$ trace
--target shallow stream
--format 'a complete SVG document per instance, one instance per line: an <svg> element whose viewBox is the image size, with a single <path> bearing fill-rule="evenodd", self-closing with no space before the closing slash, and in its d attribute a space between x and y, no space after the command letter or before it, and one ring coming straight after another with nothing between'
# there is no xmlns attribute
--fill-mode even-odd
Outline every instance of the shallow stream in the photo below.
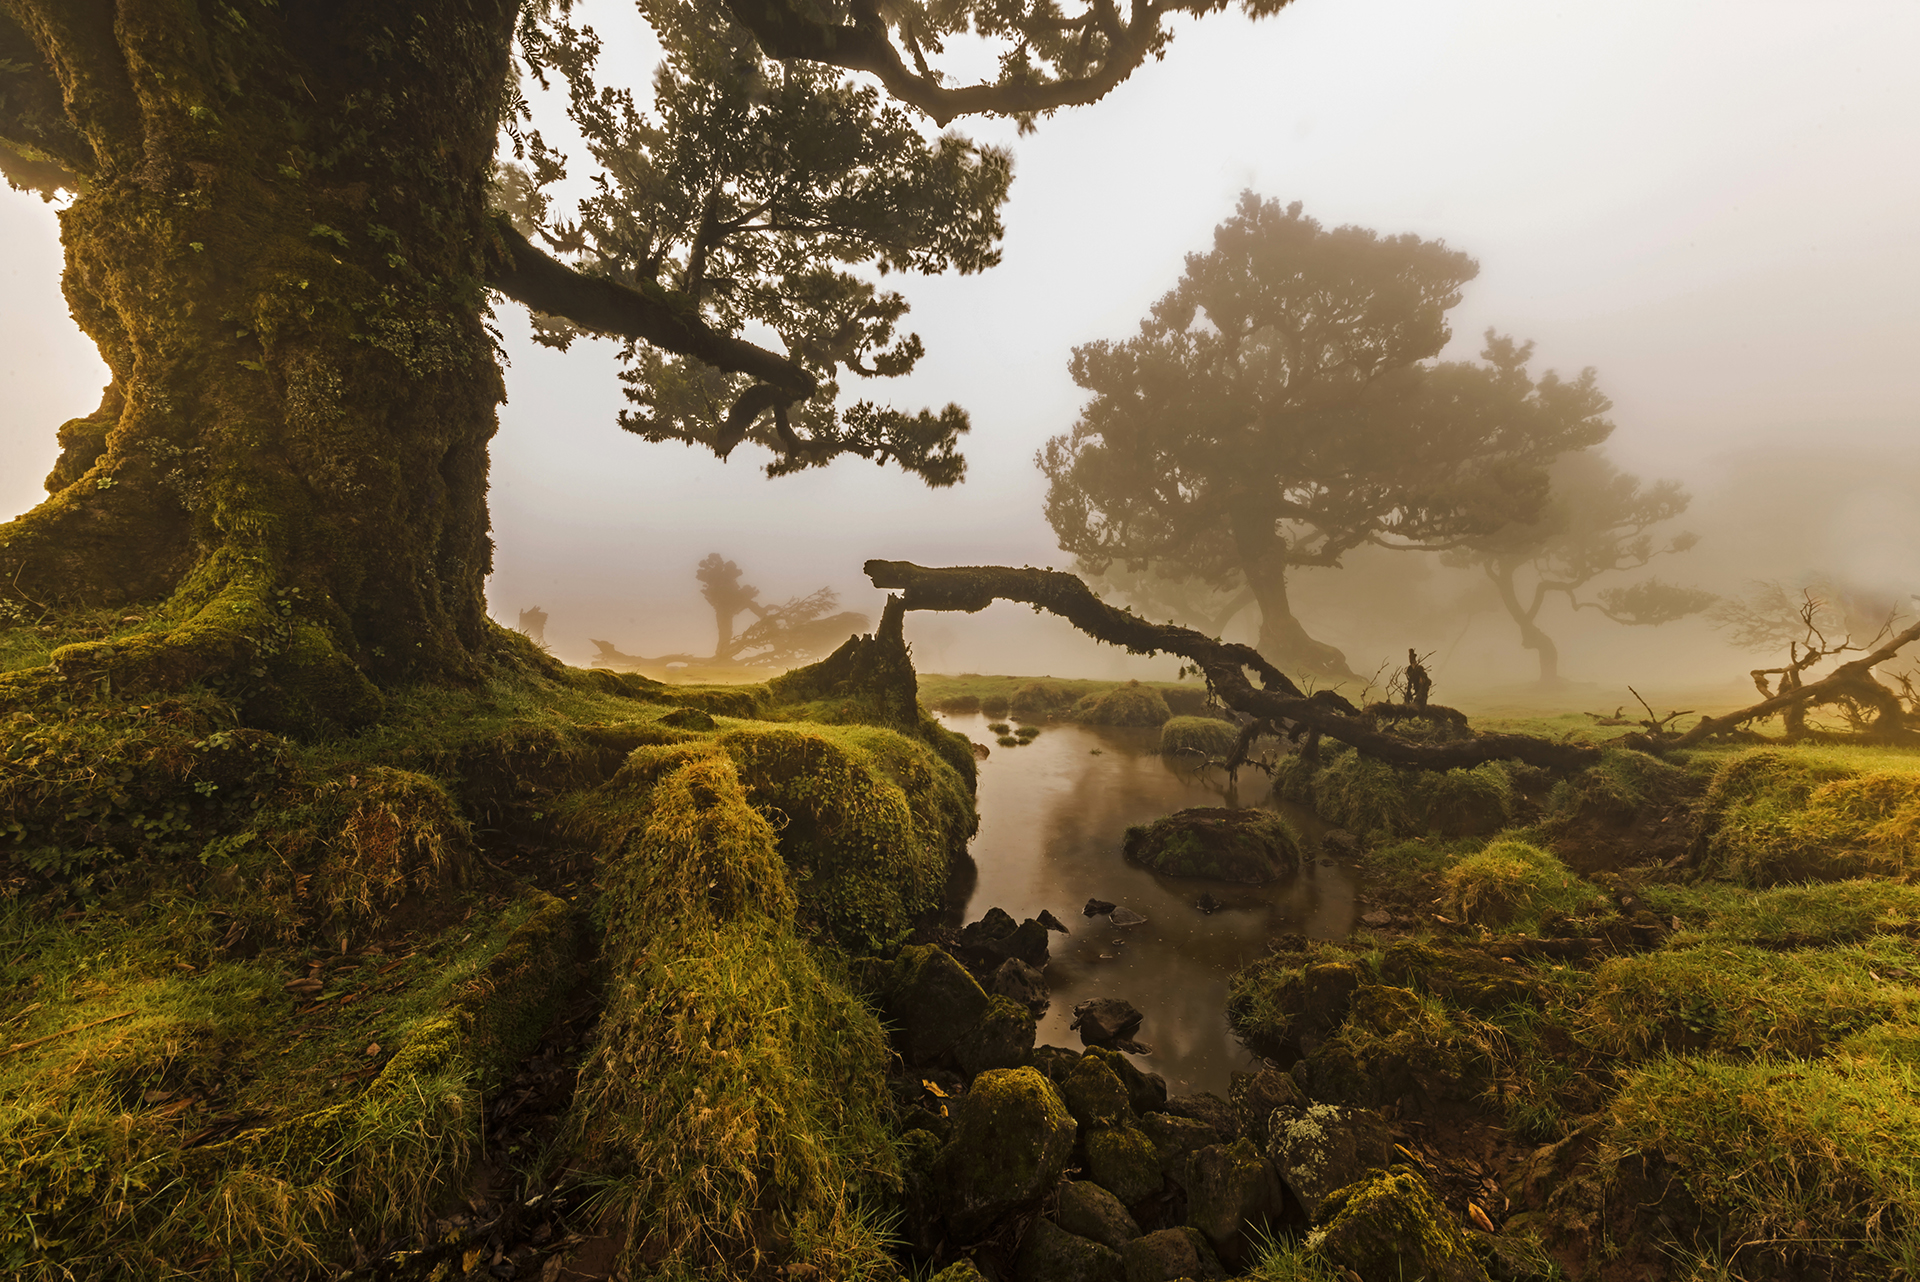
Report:
<svg viewBox="0 0 1920 1282"><path fill-rule="evenodd" d="M1021 920L1049 909L1072 929L1069 936L1052 935L1051 1005L1040 1023L1037 1042L1078 1049L1080 1040L1070 1029L1073 1006L1105 995L1128 1000L1146 1016L1135 1039L1152 1047L1137 1063L1164 1076L1172 1093L1227 1092L1229 1076L1253 1060L1228 1031L1224 1013L1227 982L1234 970L1263 954L1271 937L1291 933L1342 939L1352 931L1356 914L1354 870L1320 858L1314 816L1283 802L1273 804L1307 836L1310 858L1298 877L1261 888L1162 877L1125 861L1121 849L1125 828L1192 805L1266 804L1268 783L1257 770L1242 770L1238 798L1229 796L1220 770L1203 778L1158 756L1158 730L1052 725L1027 747L998 748L985 715L941 715L944 725L992 748L979 770L980 829L970 847L978 875L962 919L971 922L996 905ZM1124 929L1081 914L1091 896L1144 915L1146 923ZM1208 893L1225 907L1208 915L1194 905Z"/></svg>

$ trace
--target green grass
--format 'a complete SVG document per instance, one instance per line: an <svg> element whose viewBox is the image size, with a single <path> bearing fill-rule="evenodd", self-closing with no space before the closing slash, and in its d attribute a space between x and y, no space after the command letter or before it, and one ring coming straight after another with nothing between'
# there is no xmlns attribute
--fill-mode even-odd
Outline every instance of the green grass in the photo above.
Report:
<svg viewBox="0 0 1920 1282"><path fill-rule="evenodd" d="M1907 876L1920 868L1920 770L1913 767L1920 754L1884 755L1796 749L1756 749L1722 758L1702 801L1706 865L1716 876L1758 888L1795 882L1848 880L1864 875Z"/></svg>
<svg viewBox="0 0 1920 1282"><path fill-rule="evenodd" d="M1238 741L1239 729L1235 724L1212 717L1176 716L1165 721L1161 728L1158 751L1167 756L1186 755L1189 759L1196 760L1226 757Z"/></svg>
<svg viewBox="0 0 1920 1282"><path fill-rule="evenodd" d="M1599 889L1576 876L1555 856L1521 840L1497 840L1483 849L1452 861L1440 877L1449 910L1463 920L1516 933L1536 932L1549 914L1570 917L1604 912L1610 907Z"/></svg>

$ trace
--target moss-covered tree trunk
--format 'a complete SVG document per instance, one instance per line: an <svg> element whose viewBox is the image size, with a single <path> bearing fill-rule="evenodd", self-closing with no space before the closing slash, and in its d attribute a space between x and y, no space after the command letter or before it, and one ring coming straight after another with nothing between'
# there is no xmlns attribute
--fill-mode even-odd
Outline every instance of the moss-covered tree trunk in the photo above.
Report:
<svg viewBox="0 0 1920 1282"><path fill-rule="evenodd" d="M0 54L28 53L57 80L58 114L15 96L10 132L83 176L83 190L62 215L66 298L113 374L99 410L64 426L47 502L0 530L0 579L32 603L142 604L152 630L117 643L71 646L55 653L54 680L133 691L202 679L226 683L264 724L353 724L378 712L377 685L424 674L469 675L484 634L483 580L490 566L485 455L503 389L484 322L487 194L516 6L493 0L396 0L232 5L172 0L0 0ZM7 678L0 701L17 703L44 695L45 673Z"/></svg>

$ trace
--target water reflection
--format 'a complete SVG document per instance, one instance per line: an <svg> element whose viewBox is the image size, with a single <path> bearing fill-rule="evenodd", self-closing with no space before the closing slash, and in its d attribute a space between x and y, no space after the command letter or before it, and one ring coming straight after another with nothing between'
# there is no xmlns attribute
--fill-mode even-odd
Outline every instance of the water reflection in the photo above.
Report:
<svg viewBox="0 0 1920 1282"><path fill-rule="evenodd" d="M996 904L1019 919L1050 909L1073 929L1069 937L1053 936L1052 1004L1040 1025L1038 1042L1078 1048L1078 1035L1069 1030L1072 1006L1093 996L1128 999L1146 1015L1137 1038L1153 1047L1138 1063L1165 1076L1174 1093L1210 1090L1225 1095L1230 1073L1249 1065L1252 1057L1227 1031L1224 1013L1227 979L1236 968L1264 953L1267 939L1286 932L1335 939L1351 933L1355 917L1353 872L1312 860L1297 879L1259 888L1163 877L1124 861L1120 846L1125 827L1189 806L1232 804L1217 770L1209 782L1165 761L1157 754L1157 730L1050 726L1030 746L994 749L979 774L980 830L971 847L977 875L963 918L971 921ZM1080 913L1091 896L1143 913L1147 923L1124 930ZM942 715L943 723L979 742L993 743L986 716ZM1267 790L1263 775L1244 771L1239 805L1261 802ZM1312 816L1278 803L1307 835L1320 827ZM1192 905L1208 892L1225 907L1208 916Z"/></svg>

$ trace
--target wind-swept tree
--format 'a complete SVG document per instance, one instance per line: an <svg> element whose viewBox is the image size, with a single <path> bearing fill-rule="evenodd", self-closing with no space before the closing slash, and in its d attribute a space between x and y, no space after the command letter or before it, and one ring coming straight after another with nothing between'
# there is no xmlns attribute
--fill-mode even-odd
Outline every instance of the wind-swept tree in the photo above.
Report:
<svg viewBox="0 0 1920 1282"><path fill-rule="evenodd" d="M1224 594L1250 590L1262 614L1258 647L1274 664L1311 674L1351 677L1344 654L1309 635L1288 602L1289 575L1300 567L1337 567L1346 553L1367 542L1399 549L1437 549L1536 516L1546 491L1545 464L1560 453L1598 441L1610 429L1590 371L1571 381L1527 376L1525 349L1490 332L1483 363L1429 364L1451 336L1445 317L1478 265L1442 243L1348 227L1327 230L1300 210L1248 194L1216 233L1212 252L1189 255L1181 282L1155 304L1135 339L1079 346L1070 365L1076 382L1092 394L1071 432L1049 440L1037 461L1049 479L1046 513L1063 547L1096 575L1114 563L1198 580Z"/></svg>
<svg viewBox="0 0 1920 1282"><path fill-rule="evenodd" d="M1542 684L1559 682L1558 647L1537 621L1546 602L1558 595L1577 610L1590 610L1624 625L1655 626L1701 612L1716 600L1714 593L1667 583L1655 577L1599 587L1586 597L1581 592L1597 580L1642 568L1658 556L1687 552L1699 539L1688 531L1658 539L1652 529L1683 514L1691 499L1677 481L1646 482L1617 468L1598 451L1571 451L1552 464L1550 498L1536 521L1516 523L1443 554L1444 563L1482 569L1518 627L1523 648L1536 652Z"/></svg>

